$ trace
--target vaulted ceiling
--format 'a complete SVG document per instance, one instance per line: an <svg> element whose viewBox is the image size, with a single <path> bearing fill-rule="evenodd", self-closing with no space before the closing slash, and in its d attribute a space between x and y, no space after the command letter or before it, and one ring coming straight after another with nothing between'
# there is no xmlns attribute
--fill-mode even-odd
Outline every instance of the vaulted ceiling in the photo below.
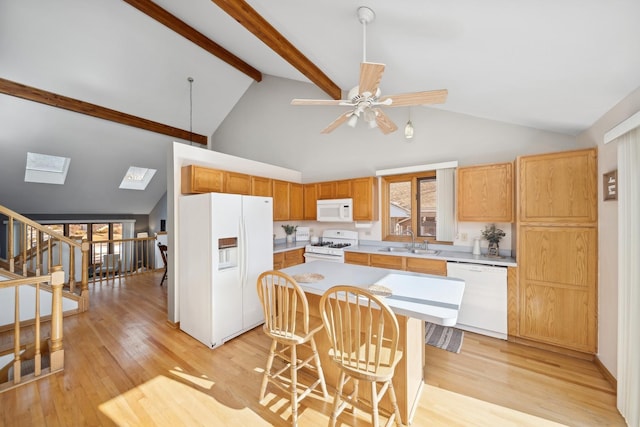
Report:
<svg viewBox="0 0 640 427"><path fill-rule="evenodd" d="M356 17L357 6L370 6L378 16L367 28L366 60L387 64L381 87L386 94L446 88L450 91L447 103L436 108L573 135L583 131L640 84L640 28L635 21L640 14L638 0L584 0L511 2L500 0L475 1L367 0L358 3L333 0L306 2L295 0L186 0L182 1L42 0L0 1L0 204L23 213L149 213L166 190L166 149L171 140L199 143L212 135L246 90L265 74L317 84L331 100L356 85L363 50L362 28ZM23 183L26 151L72 157L65 186ZM116 189L126 170L130 165L157 168L158 172L145 192ZM326 123L319 123L308 131L317 133ZM193 87L186 78L193 77Z"/></svg>

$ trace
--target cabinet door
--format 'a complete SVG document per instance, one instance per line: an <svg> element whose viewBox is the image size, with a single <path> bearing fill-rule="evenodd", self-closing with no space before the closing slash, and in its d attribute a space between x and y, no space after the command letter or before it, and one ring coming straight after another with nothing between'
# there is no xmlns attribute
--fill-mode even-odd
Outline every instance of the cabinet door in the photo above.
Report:
<svg viewBox="0 0 640 427"><path fill-rule="evenodd" d="M353 201L353 219L356 221L374 221L378 220L378 181L377 177L365 177L351 180L351 185Z"/></svg>
<svg viewBox="0 0 640 427"><path fill-rule="evenodd" d="M289 183L289 220L304 220L304 188L302 184L294 183Z"/></svg>
<svg viewBox="0 0 640 427"><path fill-rule="evenodd" d="M374 267L378 267L394 269L405 270L405 257L400 256L388 255L374 254L370 254L369 258L370 260L370 265Z"/></svg>
<svg viewBox="0 0 640 427"><path fill-rule="evenodd" d="M273 187L273 191L272 189L273 197L274 210L273 219L275 221L281 221L289 219L289 183L285 181L275 180L272 181Z"/></svg>
<svg viewBox="0 0 640 427"><path fill-rule="evenodd" d="M260 196L271 197L273 193L272 184L272 180L269 178L259 177L255 176L251 176L251 194L255 196Z"/></svg>
<svg viewBox="0 0 640 427"><path fill-rule="evenodd" d="M226 171L224 175L224 183L225 193L249 195L251 191L251 178L249 175L240 173Z"/></svg>
<svg viewBox="0 0 640 427"><path fill-rule="evenodd" d="M459 221L494 222L514 222L513 197L513 163L496 164L457 168L457 215Z"/></svg>
<svg viewBox="0 0 640 427"><path fill-rule="evenodd" d="M343 180L339 181L336 181L335 186L335 197L338 198L351 198L352 196L351 180Z"/></svg>
<svg viewBox="0 0 640 427"><path fill-rule="evenodd" d="M326 199L332 199L336 198L336 181L330 181L328 182L323 182L317 183L317 197L319 200Z"/></svg>
<svg viewBox="0 0 640 427"><path fill-rule="evenodd" d="M542 342L584 352L595 353L597 340L597 328L596 249L596 227L561 227L521 226L519 230L519 247L518 256L526 262L519 266L518 294L520 299L519 330L520 336Z"/></svg>
<svg viewBox="0 0 640 427"><path fill-rule="evenodd" d="M224 192L224 171L193 165L188 165L181 168L181 192L184 194L191 194L213 192Z"/></svg>
<svg viewBox="0 0 640 427"><path fill-rule="evenodd" d="M303 209L304 213L304 220L317 220L317 198L316 183L312 184L305 184L303 192L304 201L304 205Z"/></svg>
<svg viewBox="0 0 640 427"><path fill-rule="evenodd" d="M304 247L299 249L284 252L284 264L285 268L291 266L300 264L304 262Z"/></svg>
<svg viewBox="0 0 640 427"><path fill-rule="evenodd" d="M345 252L345 263L361 265L368 266L369 264L369 254L364 253L352 252Z"/></svg>
<svg viewBox="0 0 640 427"><path fill-rule="evenodd" d="M420 258L406 257L406 269L409 271L443 276L447 276L447 270L446 261L442 260L431 259L425 258Z"/></svg>
<svg viewBox="0 0 640 427"><path fill-rule="evenodd" d="M283 252L273 253L273 259L274 269L277 270L284 268L284 254Z"/></svg>
<svg viewBox="0 0 640 427"><path fill-rule="evenodd" d="M595 222L597 218L597 176L596 153L595 149L584 150L518 157L519 217L520 222L569 223L582 223Z"/></svg>

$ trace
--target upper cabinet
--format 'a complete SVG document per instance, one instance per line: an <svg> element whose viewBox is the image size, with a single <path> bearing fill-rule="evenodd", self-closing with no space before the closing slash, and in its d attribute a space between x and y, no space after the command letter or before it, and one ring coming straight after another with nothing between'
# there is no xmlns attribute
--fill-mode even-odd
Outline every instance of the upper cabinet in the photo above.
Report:
<svg viewBox="0 0 640 427"><path fill-rule="evenodd" d="M314 183L310 184L304 184L303 199L304 197L303 206L304 220L317 220L317 185Z"/></svg>
<svg viewBox="0 0 640 427"><path fill-rule="evenodd" d="M272 180L273 208L274 208L273 217L273 221L278 221L289 220L289 210L290 206L289 195L289 182L278 180Z"/></svg>
<svg viewBox="0 0 640 427"><path fill-rule="evenodd" d="M466 167L458 167L457 172L457 217L459 222L514 222L514 176L512 163L501 163Z"/></svg>
<svg viewBox="0 0 640 427"><path fill-rule="evenodd" d="M316 184L317 190L317 199L319 200L328 199L332 199L336 198L336 181L330 181L326 182L321 182Z"/></svg>
<svg viewBox="0 0 640 427"><path fill-rule="evenodd" d="M594 149L584 150L518 157L519 204L519 218L520 222L565 223L591 223L597 221L597 154Z"/></svg>
<svg viewBox="0 0 640 427"><path fill-rule="evenodd" d="M289 220L304 220L304 186L301 184L289 182Z"/></svg>
<svg viewBox="0 0 640 427"><path fill-rule="evenodd" d="M335 182L335 198L339 199L346 198L352 198L352 184L353 180L342 180Z"/></svg>
<svg viewBox="0 0 640 427"><path fill-rule="evenodd" d="M365 177L350 180L353 202L353 217L354 221L374 221L378 220L378 177Z"/></svg>
<svg viewBox="0 0 640 427"><path fill-rule="evenodd" d="M234 172L224 171L224 192L227 193L247 195L251 194L251 177L250 175Z"/></svg>
<svg viewBox="0 0 640 427"><path fill-rule="evenodd" d="M181 170L181 190L183 194L189 194L215 192L224 192L224 171L193 165L183 166Z"/></svg>
<svg viewBox="0 0 640 427"><path fill-rule="evenodd" d="M251 176L251 195L260 196L271 197L273 192L272 185L272 180L269 178L259 177L255 176Z"/></svg>

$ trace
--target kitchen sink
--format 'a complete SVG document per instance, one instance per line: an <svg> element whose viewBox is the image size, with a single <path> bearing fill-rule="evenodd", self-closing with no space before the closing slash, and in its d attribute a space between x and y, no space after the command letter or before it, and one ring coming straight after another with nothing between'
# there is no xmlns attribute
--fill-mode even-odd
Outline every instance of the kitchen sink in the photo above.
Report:
<svg viewBox="0 0 640 427"><path fill-rule="evenodd" d="M408 248L402 247L383 247L385 248L380 248L379 251L384 252L408 252L409 250Z"/></svg>
<svg viewBox="0 0 640 427"><path fill-rule="evenodd" d="M436 255L441 251L436 250L426 249L412 249L408 252L415 254L435 255Z"/></svg>

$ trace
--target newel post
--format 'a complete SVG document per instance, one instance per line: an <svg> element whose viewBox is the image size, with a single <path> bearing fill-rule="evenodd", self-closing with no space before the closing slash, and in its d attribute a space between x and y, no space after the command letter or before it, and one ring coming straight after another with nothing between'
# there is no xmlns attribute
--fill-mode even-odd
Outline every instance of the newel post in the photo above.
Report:
<svg viewBox="0 0 640 427"><path fill-rule="evenodd" d="M83 239L81 244L82 260L82 268L81 291L81 295L83 307L81 309L82 312L87 311L89 307L89 294L88 290L89 272L89 261L90 243L86 238Z"/></svg>
<svg viewBox="0 0 640 427"><path fill-rule="evenodd" d="M55 265L51 274L52 298L50 352L50 364L51 372L64 369L63 329L62 291L65 275L61 265Z"/></svg>

